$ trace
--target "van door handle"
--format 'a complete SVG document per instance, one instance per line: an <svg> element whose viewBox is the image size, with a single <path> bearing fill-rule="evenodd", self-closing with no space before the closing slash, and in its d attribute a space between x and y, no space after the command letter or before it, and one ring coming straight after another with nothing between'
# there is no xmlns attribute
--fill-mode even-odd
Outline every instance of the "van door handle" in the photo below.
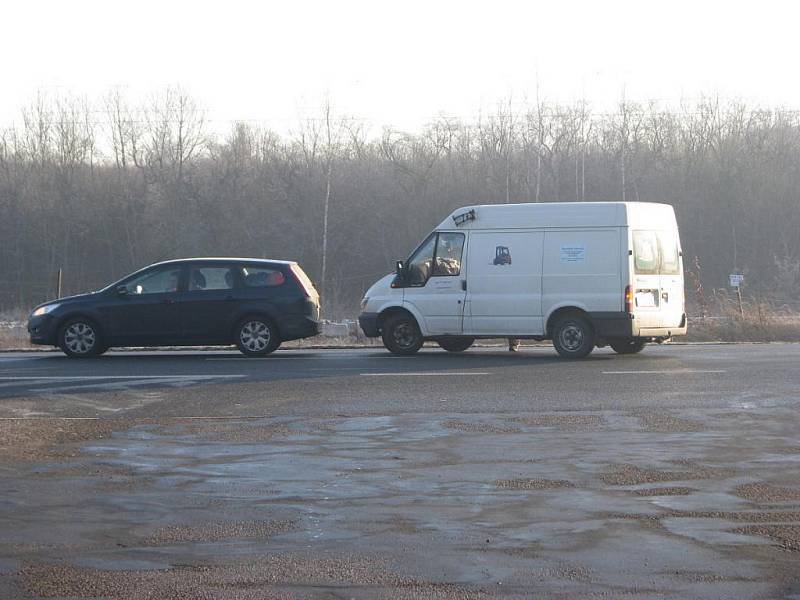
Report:
<svg viewBox="0 0 800 600"><path fill-rule="evenodd" d="M464 291L468 290L467 289L467 282L466 280L462 280L461 283L461 289Z"/></svg>
<svg viewBox="0 0 800 600"><path fill-rule="evenodd" d="M668 292L662 292L662 298L664 301L668 301L668 296L669 296Z"/></svg>

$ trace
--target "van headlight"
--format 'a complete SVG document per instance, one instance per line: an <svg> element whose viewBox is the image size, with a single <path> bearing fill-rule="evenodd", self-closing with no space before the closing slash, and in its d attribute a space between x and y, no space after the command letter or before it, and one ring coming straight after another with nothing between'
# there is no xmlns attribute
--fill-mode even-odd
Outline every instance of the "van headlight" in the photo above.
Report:
<svg viewBox="0 0 800 600"><path fill-rule="evenodd" d="M47 314L58 308L59 304L57 303L55 304L51 304L39 307L32 314L32 316L42 316Z"/></svg>
<svg viewBox="0 0 800 600"><path fill-rule="evenodd" d="M369 301L369 297L366 296L362 298L360 305L360 307L362 311L366 309L367 306Z"/></svg>

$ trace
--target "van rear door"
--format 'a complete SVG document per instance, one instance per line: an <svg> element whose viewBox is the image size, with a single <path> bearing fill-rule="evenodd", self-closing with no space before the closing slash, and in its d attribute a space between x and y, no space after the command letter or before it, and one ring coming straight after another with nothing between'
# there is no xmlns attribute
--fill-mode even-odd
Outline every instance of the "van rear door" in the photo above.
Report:
<svg viewBox="0 0 800 600"><path fill-rule="evenodd" d="M683 319L684 309L684 285L680 247L677 232L669 230L657 231L659 244L660 266L659 270L661 297L660 305L661 327L679 327Z"/></svg>
<svg viewBox="0 0 800 600"><path fill-rule="evenodd" d="M640 328L660 328L679 327L683 317L683 278L678 236L675 230L633 230L632 236L634 259L634 269L633 310Z"/></svg>
<svg viewBox="0 0 800 600"><path fill-rule="evenodd" d="M634 257L633 296L632 309L641 328L653 328L660 327L661 317L660 313L661 295L661 285L659 269L659 255L658 236L655 230L633 230L632 235L633 251Z"/></svg>

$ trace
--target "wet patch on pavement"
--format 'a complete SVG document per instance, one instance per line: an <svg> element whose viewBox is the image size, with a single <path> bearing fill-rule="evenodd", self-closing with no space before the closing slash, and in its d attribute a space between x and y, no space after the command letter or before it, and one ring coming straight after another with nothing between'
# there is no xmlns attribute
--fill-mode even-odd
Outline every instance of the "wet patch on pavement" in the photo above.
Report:
<svg viewBox="0 0 800 600"><path fill-rule="evenodd" d="M800 477L800 466L794 458L773 452L795 433L789 414L777 410L741 437L733 420L720 422L697 411L691 419L713 421L713 426L696 432L644 431L629 412L530 415L450 414L445 420L425 414L326 416L322 418L229 419L206 423L145 423L89 443L75 460L52 467L24 465L1 476L4 493L0 518L0 562L30 595L129 598L160 597L176 591L200 597L199 589L216 598L315 597L329 593L354 597L413 597L526 596L534 586L548 595L590 598L592 594L691 597L757 597L771 594L776 575L787 581L798 575L788 556L800 510L751 510L763 498L791 498ZM755 471L786 486L753 483Z"/></svg>
<svg viewBox="0 0 800 600"><path fill-rule="evenodd" d="M560 489L574 487L570 481L562 480L538 479L522 479L496 480L495 485L500 489L523 490L539 490Z"/></svg>
<svg viewBox="0 0 800 600"><path fill-rule="evenodd" d="M494 424L485 422L479 422L460 420L446 420L441 423L443 427L464 432L485 433L521 433L521 428L511 426Z"/></svg>

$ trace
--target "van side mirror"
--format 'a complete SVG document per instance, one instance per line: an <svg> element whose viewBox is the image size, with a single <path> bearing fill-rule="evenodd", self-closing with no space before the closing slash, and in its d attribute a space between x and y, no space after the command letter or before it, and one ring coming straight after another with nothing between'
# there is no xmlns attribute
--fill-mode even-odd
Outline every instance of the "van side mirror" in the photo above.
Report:
<svg viewBox="0 0 800 600"><path fill-rule="evenodd" d="M395 273L399 276L403 276L405 268L405 263L401 260L397 260L395 266Z"/></svg>

